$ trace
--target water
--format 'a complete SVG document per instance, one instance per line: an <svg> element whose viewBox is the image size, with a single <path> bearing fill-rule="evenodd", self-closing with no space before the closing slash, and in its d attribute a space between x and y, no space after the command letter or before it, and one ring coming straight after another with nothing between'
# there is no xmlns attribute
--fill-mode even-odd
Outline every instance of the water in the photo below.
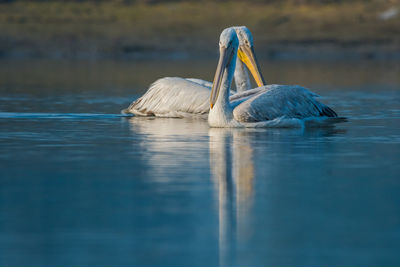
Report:
<svg viewBox="0 0 400 267"><path fill-rule="evenodd" d="M145 90L147 85L159 77L176 74L211 79L216 62L204 60L191 63L183 61L172 62L169 68L167 62L112 62L2 61L0 67L0 266L384 266L400 265L400 130L400 64L380 62L339 62L327 64L319 62L263 62L264 75L270 83L301 84L324 96L321 100L349 119L347 123L324 129L209 129L207 123L200 120L180 119L126 118L118 113Z"/></svg>

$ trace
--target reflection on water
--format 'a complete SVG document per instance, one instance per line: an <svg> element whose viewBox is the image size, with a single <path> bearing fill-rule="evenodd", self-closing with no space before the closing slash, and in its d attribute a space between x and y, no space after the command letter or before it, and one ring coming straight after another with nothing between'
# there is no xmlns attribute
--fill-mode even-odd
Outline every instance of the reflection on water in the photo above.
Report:
<svg viewBox="0 0 400 267"><path fill-rule="evenodd" d="M330 66L312 62L309 69L298 63L266 64L269 81L280 82L295 81L319 89L325 103L333 107L341 115L350 118L348 123L322 129L209 129L206 120L122 117L119 112L165 69L165 65L146 62L138 73L138 62L100 63L92 68L90 63L43 63L25 64L13 62L10 66L0 63L0 146L0 266L305 266L338 266L399 265L400 230L399 165L400 151L400 103L398 67L368 64L336 63ZM167 69L168 74L180 71L187 76L208 77L207 66L215 67L215 62L193 63L193 71L181 61L176 69Z"/></svg>
<svg viewBox="0 0 400 267"><path fill-rule="evenodd" d="M236 243L240 243L242 239L246 238L246 234L249 230L245 224L248 210L251 208L251 203L253 191L254 168L252 158L252 149L249 142L250 140L246 138L246 132L233 129L222 129L217 128L209 130L210 142L210 165L212 173L212 179L216 186L217 190L219 221L219 260L220 266L233 266L235 254L228 251L236 251Z"/></svg>
<svg viewBox="0 0 400 267"><path fill-rule="evenodd" d="M203 120L189 119L163 118L149 118L133 117L128 120L132 131L136 135L141 139L140 143L133 143L133 149L137 149L137 146L148 155L147 159L149 166L149 180L154 178L161 182L166 183L179 180L181 178L174 175L166 175L166 168L180 168L181 173L186 173L188 177L193 170L201 167L196 165L200 160L204 159L204 153L207 152L204 144L207 140L204 134L209 128L207 122Z"/></svg>

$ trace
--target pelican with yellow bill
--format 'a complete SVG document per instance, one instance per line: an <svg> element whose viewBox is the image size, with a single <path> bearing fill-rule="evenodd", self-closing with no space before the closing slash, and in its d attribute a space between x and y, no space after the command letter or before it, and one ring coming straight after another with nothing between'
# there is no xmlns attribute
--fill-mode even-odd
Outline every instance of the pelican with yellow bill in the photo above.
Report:
<svg viewBox="0 0 400 267"><path fill-rule="evenodd" d="M254 67L252 74L257 76L258 65L256 59L251 57L252 53L247 50L241 48L236 32L228 28L221 33L219 45L220 56L215 74L212 88L210 96L210 111L208 117L208 122L211 127L256 127L285 126L289 124L278 124L282 122L288 123L299 122L312 119L322 123L340 122L344 119L339 117L331 108L316 100L316 94L303 87L295 85L268 85L249 90L245 92L230 96L230 89L235 70L236 56L243 57L242 61L251 68Z"/></svg>

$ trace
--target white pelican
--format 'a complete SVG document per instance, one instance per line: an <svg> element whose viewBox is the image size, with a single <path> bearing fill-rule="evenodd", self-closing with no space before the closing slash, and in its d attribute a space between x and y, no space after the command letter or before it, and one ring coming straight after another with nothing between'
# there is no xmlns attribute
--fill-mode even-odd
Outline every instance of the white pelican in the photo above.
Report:
<svg viewBox="0 0 400 267"><path fill-rule="evenodd" d="M211 127L261 127L271 126L271 120L275 123L281 119L288 119L288 121L299 121L299 119L305 119L319 117L337 117L337 115L332 109L314 99L317 95L305 88L300 86L276 85L270 85L252 89L242 93L239 93L230 98L230 89L235 68L237 50L239 45L238 39L234 30L228 28L221 33L219 45L220 52L220 56L212 87L210 99L210 110L208 118L208 122Z"/></svg>
<svg viewBox="0 0 400 267"><path fill-rule="evenodd" d="M206 115L209 111L209 107L208 100L212 83L204 80L192 78L167 77L159 79L153 83L145 94L131 104L128 108L123 110L122 113L143 116L174 117L185 117L195 115ZM262 86L266 84L262 75L255 55L252 35L248 28L244 26L230 28L238 37L240 45L239 46L236 67L234 76L237 90L237 92L242 92L251 88L251 85L247 70L248 67L258 86Z"/></svg>

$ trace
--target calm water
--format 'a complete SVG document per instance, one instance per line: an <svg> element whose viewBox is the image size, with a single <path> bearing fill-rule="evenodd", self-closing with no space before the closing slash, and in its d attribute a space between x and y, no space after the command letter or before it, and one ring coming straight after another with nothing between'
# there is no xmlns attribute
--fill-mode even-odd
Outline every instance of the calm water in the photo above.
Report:
<svg viewBox="0 0 400 267"><path fill-rule="evenodd" d="M400 64L380 62L315 63L311 62L263 62L264 75L270 83L301 84L324 96L321 100L330 105L341 115L349 118L350 122L325 129L209 129L207 123L201 120L130 118L121 117L118 112L146 90L146 86L160 76L179 75L212 79L216 61L183 62L116 62L0 61L0 266L399 266L400 259Z"/></svg>

